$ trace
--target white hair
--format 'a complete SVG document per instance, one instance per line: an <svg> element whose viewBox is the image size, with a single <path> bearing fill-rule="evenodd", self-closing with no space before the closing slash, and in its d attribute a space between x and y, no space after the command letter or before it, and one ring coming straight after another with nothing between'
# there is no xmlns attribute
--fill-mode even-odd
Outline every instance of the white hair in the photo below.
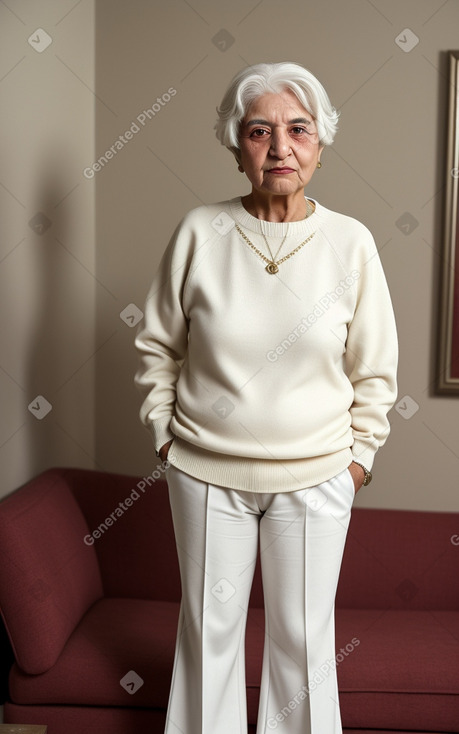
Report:
<svg viewBox="0 0 459 734"><path fill-rule="evenodd" d="M329 145L333 142L336 131L339 114L332 105L323 86L312 73L300 65L292 62L282 62L278 63L262 63L247 67L236 74L230 83L220 105L217 109L218 119L215 125L216 136L235 156L239 160L240 151L239 138L240 125L250 105L259 97L267 93L280 93L288 89L294 93L302 105L313 117L317 125L320 146Z"/></svg>

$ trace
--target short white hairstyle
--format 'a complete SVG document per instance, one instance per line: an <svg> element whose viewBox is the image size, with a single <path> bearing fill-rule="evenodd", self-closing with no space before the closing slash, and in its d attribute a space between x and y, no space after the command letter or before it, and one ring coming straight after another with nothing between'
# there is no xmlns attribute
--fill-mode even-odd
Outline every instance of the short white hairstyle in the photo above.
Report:
<svg viewBox="0 0 459 734"><path fill-rule="evenodd" d="M339 113L332 105L324 88L317 78L309 71L300 65L292 62L282 62L278 63L261 63L247 67L237 73L230 83L220 105L217 109L218 119L215 126L216 136L235 156L239 161L240 151L239 139L240 125L250 105L259 97L268 93L280 93L288 89L294 93L302 105L313 117L317 126L320 146L331 145L337 130Z"/></svg>

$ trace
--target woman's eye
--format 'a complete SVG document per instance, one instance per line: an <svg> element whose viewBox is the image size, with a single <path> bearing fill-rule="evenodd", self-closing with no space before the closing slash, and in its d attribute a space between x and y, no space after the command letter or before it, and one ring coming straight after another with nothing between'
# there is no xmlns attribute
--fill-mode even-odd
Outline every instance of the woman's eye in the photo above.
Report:
<svg viewBox="0 0 459 734"><path fill-rule="evenodd" d="M292 133L296 135L300 135L304 133L309 133L309 132L306 128L294 126L291 130Z"/></svg>
<svg viewBox="0 0 459 734"><path fill-rule="evenodd" d="M269 135L269 131L268 131L264 129L256 129L252 131L251 136L252 137L258 137L260 138Z"/></svg>

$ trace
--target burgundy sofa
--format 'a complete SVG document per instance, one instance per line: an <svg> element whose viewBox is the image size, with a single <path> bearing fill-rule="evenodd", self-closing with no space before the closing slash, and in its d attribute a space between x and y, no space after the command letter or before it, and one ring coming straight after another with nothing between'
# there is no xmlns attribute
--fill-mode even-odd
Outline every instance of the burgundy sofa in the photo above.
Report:
<svg viewBox="0 0 459 734"><path fill-rule="evenodd" d="M9 675L9 690L4 709L5 723L48 724L48 734L130 734L163 732L173 660L180 595L180 582L166 484L161 477L149 485L139 478L78 469L50 469L0 502L0 607L15 659ZM459 514L353 508L337 599L336 621L338 678L344 732L359 734L398 732L459 732ZM249 731L255 732L264 628L260 574L257 567L247 622L247 688Z"/></svg>

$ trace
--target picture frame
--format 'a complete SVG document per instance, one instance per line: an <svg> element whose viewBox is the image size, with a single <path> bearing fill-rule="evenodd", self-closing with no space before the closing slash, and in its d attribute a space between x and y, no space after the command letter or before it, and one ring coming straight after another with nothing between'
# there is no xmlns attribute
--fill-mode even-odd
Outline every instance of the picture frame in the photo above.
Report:
<svg viewBox="0 0 459 734"><path fill-rule="evenodd" d="M443 253L440 292L440 317L437 390L439 394L459 395L459 223L458 219L459 211L459 51L450 51L449 56L449 94L448 129L444 221L444 232Z"/></svg>

